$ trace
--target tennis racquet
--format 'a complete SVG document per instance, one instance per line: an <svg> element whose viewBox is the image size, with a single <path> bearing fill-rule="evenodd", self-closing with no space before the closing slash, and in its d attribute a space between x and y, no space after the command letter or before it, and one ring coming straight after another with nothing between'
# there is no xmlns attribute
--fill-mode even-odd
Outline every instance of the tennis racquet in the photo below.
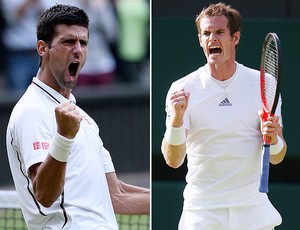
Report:
<svg viewBox="0 0 300 230"><path fill-rule="evenodd" d="M280 41L278 37L275 33L268 33L265 38L262 48L261 64L260 71L260 84L262 104L263 113L262 117L262 121L265 122L269 116L274 116L278 101L280 92L280 86L281 54ZM261 174L259 191L263 193L267 193L268 191L269 169L270 149L270 140L264 136L263 139L262 162L261 163Z"/></svg>

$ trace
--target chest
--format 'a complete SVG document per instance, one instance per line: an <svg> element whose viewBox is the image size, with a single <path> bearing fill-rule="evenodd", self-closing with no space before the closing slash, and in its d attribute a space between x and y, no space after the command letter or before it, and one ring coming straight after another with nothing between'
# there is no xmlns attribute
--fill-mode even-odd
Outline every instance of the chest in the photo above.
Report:
<svg viewBox="0 0 300 230"><path fill-rule="evenodd" d="M258 112L261 108L261 102L259 89L258 85L246 85L240 84L235 87L230 89L215 89L217 88L210 89L198 90L191 93L188 110L188 117L190 125L190 132L203 132L208 131L218 132L219 134L226 133L248 132L250 130L258 130L260 123Z"/></svg>

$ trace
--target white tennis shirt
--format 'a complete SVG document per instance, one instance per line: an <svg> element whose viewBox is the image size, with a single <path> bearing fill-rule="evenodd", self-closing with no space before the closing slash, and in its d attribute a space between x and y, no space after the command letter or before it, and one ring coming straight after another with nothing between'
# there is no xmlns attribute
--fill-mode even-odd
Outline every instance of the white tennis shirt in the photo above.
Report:
<svg viewBox="0 0 300 230"><path fill-rule="evenodd" d="M166 121L167 125L172 114L172 108L169 104L169 96L171 92L180 88L184 88L186 92L190 92L190 97L188 107L185 114L183 125L188 131L188 136L186 141L187 149L187 160L188 172L186 178L187 184L184 193L184 209L191 210L260 204L267 198L266 194L258 192L259 184L261 159L262 145L262 135L260 131L260 120L257 112L262 109L260 94L260 90L259 71L248 68L236 62L237 66L235 74L228 81L218 83L206 71L207 66L202 67L188 75L174 82L169 90L167 97L166 104L167 117ZM281 100L280 98L276 114L281 117Z"/></svg>
<svg viewBox="0 0 300 230"><path fill-rule="evenodd" d="M81 229L110 230L114 230L118 229L116 220L112 205L105 174L109 172L114 172L114 167L109 153L104 147L102 141L99 136L99 128L91 117L79 108L80 112L84 116L71 151L67 166L64 191L57 201L49 208L44 207L36 201L33 195L32 181L29 179L28 170L33 164L41 162L46 158L53 135L57 128L54 110L57 104L68 100L54 90L43 83L36 78L34 78L32 83L14 108L7 129L7 148L9 161L13 178L20 201L22 210L26 221L30 230L53 229L68 229L77 230ZM70 100L76 100L72 94Z"/></svg>

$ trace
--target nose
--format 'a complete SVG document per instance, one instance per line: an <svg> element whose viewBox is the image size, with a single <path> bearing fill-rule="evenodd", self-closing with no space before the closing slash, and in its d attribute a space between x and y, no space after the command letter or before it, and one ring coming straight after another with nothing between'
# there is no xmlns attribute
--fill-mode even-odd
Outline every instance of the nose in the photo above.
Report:
<svg viewBox="0 0 300 230"><path fill-rule="evenodd" d="M74 46L73 52L76 54L80 55L82 52L82 47L80 41L77 41Z"/></svg>
<svg viewBox="0 0 300 230"><path fill-rule="evenodd" d="M211 33L210 35L210 39L209 37L210 41L216 41L217 39L216 38L216 34L215 33Z"/></svg>

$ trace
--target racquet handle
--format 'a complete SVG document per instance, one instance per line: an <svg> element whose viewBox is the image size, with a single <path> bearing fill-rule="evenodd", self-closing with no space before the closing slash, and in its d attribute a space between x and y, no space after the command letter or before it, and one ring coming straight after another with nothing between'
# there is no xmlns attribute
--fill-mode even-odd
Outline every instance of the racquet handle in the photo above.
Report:
<svg viewBox="0 0 300 230"><path fill-rule="evenodd" d="M260 184L259 191L263 193L268 193L268 188L269 174L269 170L270 162L269 164L270 156L270 145L266 143L264 143L263 149L261 169L261 173Z"/></svg>

